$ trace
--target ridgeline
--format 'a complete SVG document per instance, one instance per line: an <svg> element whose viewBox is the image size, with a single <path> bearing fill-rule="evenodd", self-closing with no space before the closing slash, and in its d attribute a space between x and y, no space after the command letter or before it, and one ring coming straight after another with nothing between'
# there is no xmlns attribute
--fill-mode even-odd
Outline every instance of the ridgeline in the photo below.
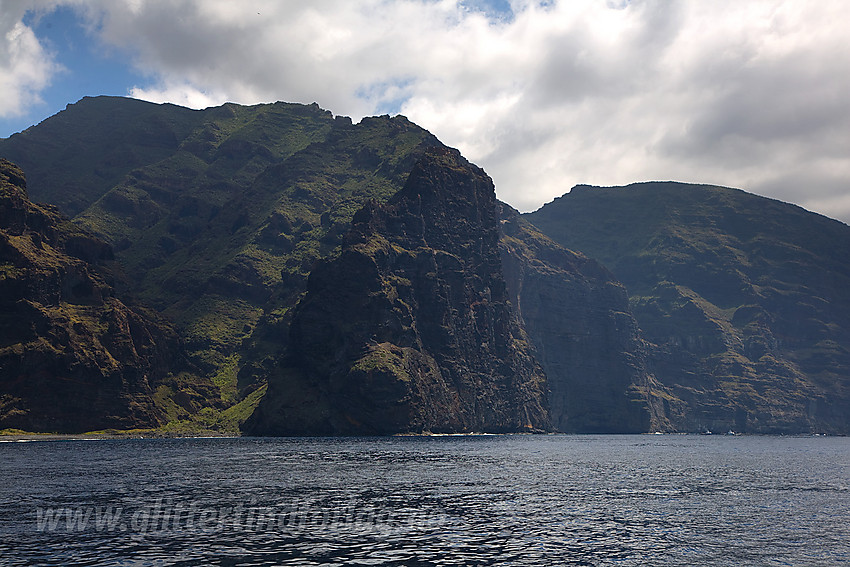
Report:
<svg viewBox="0 0 850 567"><path fill-rule="evenodd" d="M264 434L373 434L492 431L640 432L653 431L795 433L850 433L850 227L796 207L727 188L666 183L639 184L622 188L578 187L534 213L523 215L496 201L492 182L485 173L403 116L366 118L357 124L312 105L277 103L252 106L229 104L201 111L114 97L86 98L30 129L0 141L2 194L0 268L0 428L58 432L145 428L166 432L218 431Z"/></svg>

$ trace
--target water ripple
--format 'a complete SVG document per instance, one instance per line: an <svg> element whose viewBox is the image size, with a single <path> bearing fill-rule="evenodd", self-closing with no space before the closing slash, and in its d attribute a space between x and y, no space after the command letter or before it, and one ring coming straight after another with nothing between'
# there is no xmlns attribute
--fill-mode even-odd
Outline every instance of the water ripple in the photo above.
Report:
<svg viewBox="0 0 850 567"><path fill-rule="evenodd" d="M373 565L398 566L477 565L833 565L850 561L850 440L831 438L736 438L617 436L492 436L470 437L359 439L269 439L153 440L3 444L0 448L0 475L8 481L0 488L0 565L112 565L116 566L263 565Z"/></svg>

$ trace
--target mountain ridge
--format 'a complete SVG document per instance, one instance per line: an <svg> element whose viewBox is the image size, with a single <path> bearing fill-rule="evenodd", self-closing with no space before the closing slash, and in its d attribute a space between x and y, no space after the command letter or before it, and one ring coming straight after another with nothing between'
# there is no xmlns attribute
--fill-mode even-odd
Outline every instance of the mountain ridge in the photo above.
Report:
<svg viewBox="0 0 850 567"><path fill-rule="evenodd" d="M848 391L850 328L850 297L846 291L850 282L850 226L801 208L739 190L707 185L667 183L644 183L612 188L580 187L525 217L561 244L584 252L605 264L629 289L631 307L647 340L653 344L651 365L668 393L667 415L679 430L695 431L701 429L764 432L815 431L847 431Z"/></svg>
<svg viewBox="0 0 850 567"><path fill-rule="evenodd" d="M387 199L400 188L421 147L440 143L433 136L402 117L368 117L356 125L314 105L275 103L246 107L230 104L199 111L114 97L86 98L38 126L0 142L0 153L22 159L34 171L33 194L62 205L108 165L113 176L105 181L99 177L87 193L86 209L78 210L74 221L111 243L127 277L116 283L174 322L185 342L192 362L220 386L225 401L233 403L260 388L278 345L267 336L285 336L278 328L288 325L287 314L303 290L312 264L338 245L354 211L368 198ZM83 129L95 143L62 144L57 141Z"/></svg>
<svg viewBox="0 0 850 567"><path fill-rule="evenodd" d="M634 183L630 189L580 187L527 215L467 189L489 177L404 116L365 118L357 124L314 105L275 103L247 107L231 104L200 111L115 97L84 99L38 125L0 141L0 155L24 161L33 198L49 201L74 216L69 230L88 234L64 251L86 256L62 263L89 262L90 282L161 332L156 341L180 346L171 352L179 380L167 379L144 425L260 430L263 419L268 432L329 433L497 430L595 432L689 431L792 432L850 432L847 374L849 264L845 224L807 215L803 209L728 188L671 182ZM407 181L425 165L435 188L423 210ZM26 241L32 266L54 261L33 239L49 242L30 228ZM341 358L326 364L314 355L338 340ZM458 344L444 340L432 314L442 313ZM11 271L4 281L22 301L21 272ZM369 329L380 327L383 314L396 323L372 343ZM63 344L71 358L88 356L82 341ZM471 399L489 400L480 407L504 408L484 420ZM335 320L331 304L358 324ZM9 335L10 347L21 349L28 339ZM306 381L325 386L304 398ZM419 271L430 259L447 269ZM483 377L515 377L500 386ZM102 328L94 316L80 328ZM492 339L475 344L483 328ZM367 388L355 397L353 384ZM290 408L302 399L300 414Z"/></svg>

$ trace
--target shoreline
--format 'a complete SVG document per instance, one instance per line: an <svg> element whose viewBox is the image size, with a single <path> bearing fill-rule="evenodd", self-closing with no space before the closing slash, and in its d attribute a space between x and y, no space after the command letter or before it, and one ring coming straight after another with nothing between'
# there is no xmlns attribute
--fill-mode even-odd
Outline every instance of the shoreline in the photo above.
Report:
<svg viewBox="0 0 850 567"><path fill-rule="evenodd" d="M29 432L13 433L0 433L0 443L46 441L86 441L109 440L143 439L214 438L237 438L237 435L219 433L211 431L207 432L198 432L194 434L173 434L154 431L131 431L88 432L84 433L33 433Z"/></svg>
<svg viewBox="0 0 850 567"><path fill-rule="evenodd" d="M110 440L150 439L236 439L244 436L212 431L201 431L190 433L174 433L151 430L130 430L124 431L117 430L113 431L77 433L0 432L0 443L17 443L43 441L87 441ZM378 437L440 438L463 437L532 436L540 434L518 433L477 433L406 433ZM746 434L736 433L732 435L726 434L708 435L715 437L795 437L799 438L846 437L845 435L816 433L778 434L768 434L762 433ZM700 433L675 432L661 434L665 436L707 436ZM572 436L593 436L597 434L544 433L543 436L559 435ZM641 436L654 436L660 434L652 432L634 434L609 434L616 436L636 435ZM333 436L303 436L308 438L335 437Z"/></svg>

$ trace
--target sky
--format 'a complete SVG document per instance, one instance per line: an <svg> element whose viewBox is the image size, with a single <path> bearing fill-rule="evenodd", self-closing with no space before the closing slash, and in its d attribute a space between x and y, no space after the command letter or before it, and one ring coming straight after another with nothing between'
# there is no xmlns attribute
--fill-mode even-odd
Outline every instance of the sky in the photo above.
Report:
<svg viewBox="0 0 850 567"><path fill-rule="evenodd" d="M278 101L312 103L355 120L374 114L403 114L485 169L493 177L499 198L523 211L534 210L578 184L618 185L651 180L669 180L730 186L793 203L850 224L850 33L850 1L835 0L311 0L0 0L0 138L23 130L85 96L108 94L203 108L229 102L248 104Z"/></svg>

